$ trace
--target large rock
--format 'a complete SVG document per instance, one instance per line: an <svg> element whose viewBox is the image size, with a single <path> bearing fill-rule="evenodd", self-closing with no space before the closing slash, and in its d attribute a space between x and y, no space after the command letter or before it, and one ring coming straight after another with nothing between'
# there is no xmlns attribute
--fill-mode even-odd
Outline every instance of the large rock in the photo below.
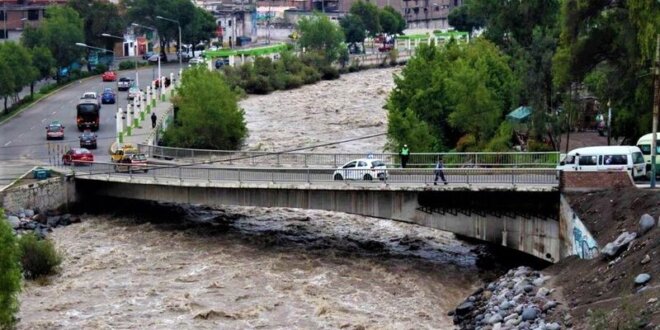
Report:
<svg viewBox="0 0 660 330"><path fill-rule="evenodd" d="M459 305L456 309L456 315L461 316L463 316L469 313L474 308L474 304L471 302L464 302L463 304Z"/></svg>
<svg viewBox="0 0 660 330"><path fill-rule="evenodd" d="M552 322L554 323L549 323L545 325L545 329L548 330L557 330L561 329L561 327L558 323Z"/></svg>
<svg viewBox="0 0 660 330"><path fill-rule="evenodd" d="M602 254L607 257L612 259L619 255L629 243L637 237L637 234L633 232L633 233L628 232L624 232L614 241L606 244L606 245L601 251Z"/></svg>
<svg viewBox="0 0 660 330"><path fill-rule="evenodd" d="M51 216L47 218L47 226L50 227L54 228L58 226L60 222L61 218L60 216Z"/></svg>
<svg viewBox="0 0 660 330"><path fill-rule="evenodd" d="M35 212L31 209L26 209L24 212L26 217L30 218L34 216L35 214Z"/></svg>
<svg viewBox="0 0 660 330"><path fill-rule="evenodd" d="M495 314L488 319L487 323L490 324L494 324L498 323L502 321L502 316L498 314Z"/></svg>
<svg viewBox="0 0 660 330"><path fill-rule="evenodd" d="M637 275L635 278L635 284L639 285L643 285L647 283L651 278L651 276L650 275L646 273L644 273Z"/></svg>
<svg viewBox="0 0 660 330"><path fill-rule="evenodd" d="M18 229L20 226L20 220L17 216L9 215L11 216L7 216L7 220L10 225L12 228L13 229Z"/></svg>
<svg viewBox="0 0 660 330"><path fill-rule="evenodd" d="M521 316L523 321L532 321L537 318L538 314L538 310L536 308L532 307L527 307L523 309L522 312Z"/></svg>
<svg viewBox="0 0 660 330"><path fill-rule="evenodd" d="M643 235L650 230L655 226L655 221L653 217L648 214L645 214L641 216L639 223L639 235L641 236Z"/></svg>

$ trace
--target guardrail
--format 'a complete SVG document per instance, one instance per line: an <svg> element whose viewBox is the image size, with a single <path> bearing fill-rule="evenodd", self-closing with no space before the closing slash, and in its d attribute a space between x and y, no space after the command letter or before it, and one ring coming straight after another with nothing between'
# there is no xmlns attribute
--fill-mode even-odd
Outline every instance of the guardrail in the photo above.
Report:
<svg viewBox="0 0 660 330"><path fill-rule="evenodd" d="M305 183L309 184L334 182L340 184L345 184L349 182L382 182L398 184L432 184L435 178L434 169L426 168L399 168L389 169L385 171L368 169L352 170L338 170L323 168L290 168L278 167L270 168L236 167L171 166L133 165L96 162L73 167L74 176L89 179L107 180L114 176L122 177L152 179L157 182L169 179L194 182L212 182L216 181L231 182ZM558 185L557 171L553 169L524 168L512 169L484 168L444 168L444 176L450 184L496 184L515 185L519 184L536 185ZM335 174L341 174L341 179ZM345 178L354 178L350 180Z"/></svg>
<svg viewBox="0 0 660 330"><path fill-rule="evenodd" d="M156 158L180 161L187 163L215 162L224 165L280 166L289 165L304 167L324 166L336 168L352 160L369 157L382 160L390 167L400 166L400 155L393 153L374 153L369 155L362 153L336 153L276 152L244 151L233 151L175 148L141 144L137 146L141 152ZM408 167L433 167L438 157L442 157L446 168L469 168L476 167L499 168L556 168L559 161L559 152L507 152L503 153L485 152L474 152L472 153L411 153L408 162Z"/></svg>

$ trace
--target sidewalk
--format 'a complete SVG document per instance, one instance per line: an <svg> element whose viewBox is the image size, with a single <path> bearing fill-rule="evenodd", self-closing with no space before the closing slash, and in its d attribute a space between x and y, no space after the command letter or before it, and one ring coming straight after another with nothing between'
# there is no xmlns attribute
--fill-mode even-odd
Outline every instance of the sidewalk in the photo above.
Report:
<svg viewBox="0 0 660 330"><path fill-rule="evenodd" d="M133 109L133 119L129 128L127 125L129 114L125 112L128 110L123 108L124 114L123 127L121 134L122 144L131 144L137 147L140 144L156 144L156 134L163 124L173 113L173 106L170 101L175 87L179 84L178 79L175 86L174 82L164 90L163 94L160 98L156 97L151 97L151 104L146 103L147 97L143 96L145 107L144 115L140 117L140 111ZM156 128L152 128L151 116L155 112L157 119ZM110 148L111 153L117 150L118 147L116 139L112 144ZM160 95L158 88L154 95Z"/></svg>

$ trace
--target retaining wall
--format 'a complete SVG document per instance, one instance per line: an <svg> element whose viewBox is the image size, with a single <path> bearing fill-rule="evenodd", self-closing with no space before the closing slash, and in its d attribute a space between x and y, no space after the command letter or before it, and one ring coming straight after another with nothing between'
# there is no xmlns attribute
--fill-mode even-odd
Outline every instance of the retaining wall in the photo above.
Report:
<svg viewBox="0 0 660 330"><path fill-rule="evenodd" d="M76 194L75 183L72 177L62 176L26 184L13 186L5 190L0 193L0 201L3 208L8 211L16 212L22 209L37 209L41 210L54 209L62 207L68 207L68 205L76 200Z"/></svg>

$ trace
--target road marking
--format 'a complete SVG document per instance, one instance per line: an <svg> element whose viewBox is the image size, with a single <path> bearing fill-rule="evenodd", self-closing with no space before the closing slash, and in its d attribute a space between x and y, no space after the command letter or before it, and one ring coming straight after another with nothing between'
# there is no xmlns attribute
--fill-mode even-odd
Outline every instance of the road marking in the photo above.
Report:
<svg viewBox="0 0 660 330"><path fill-rule="evenodd" d="M22 133L18 135L19 138L23 136L24 133Z"/></svg>
<svg viewBox="0 0 660 330"><path fill-rule="evenodd" d="M5 142L4 146L7 146L13 142L11 141L10 141L6 143Z"/></svg>

